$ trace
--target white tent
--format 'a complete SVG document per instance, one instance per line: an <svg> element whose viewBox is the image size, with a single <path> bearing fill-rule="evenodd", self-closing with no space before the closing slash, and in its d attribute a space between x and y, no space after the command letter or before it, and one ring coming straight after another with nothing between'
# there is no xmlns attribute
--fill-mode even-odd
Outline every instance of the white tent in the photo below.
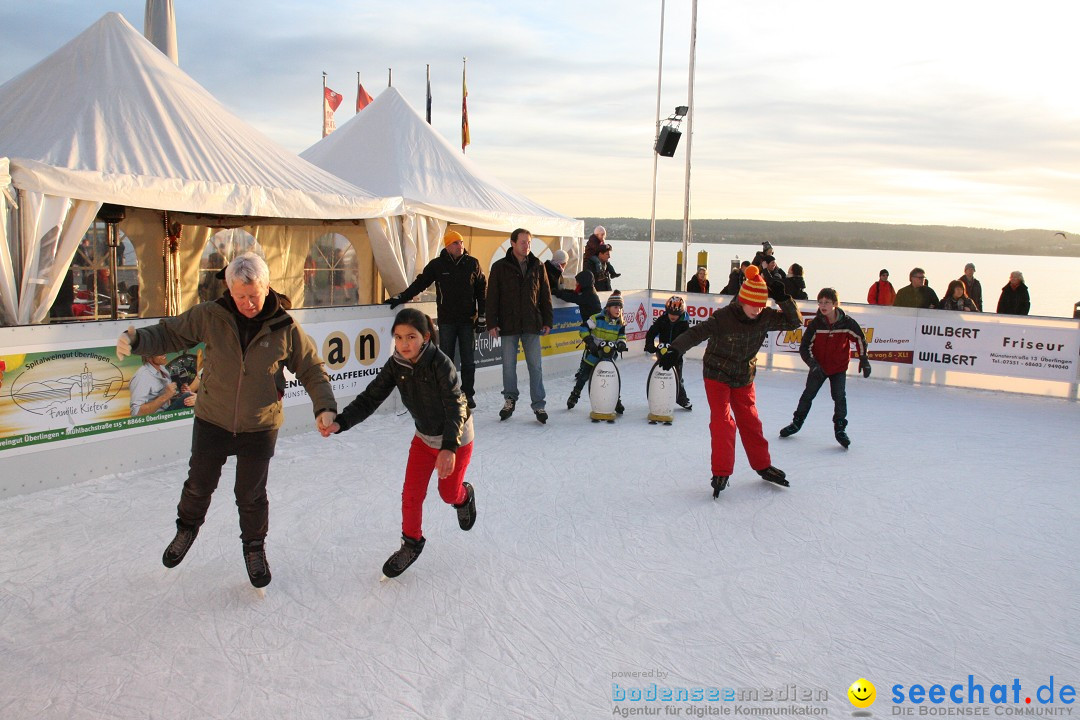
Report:
<svg viewBox="0 0 1080 720"><path fill-rule="evenodd" d="M583 222L554 212L511 189L482 170L429 125L393 86L383 91L370 105L329 135L301 153L301 157L342 178L379 195L403 197L405 214L397 223L368 222L368 233L373 239L381 228L391 242L378 245L382 252L393 251L393 256L376 257L387 288L394 292L401 291L437 250L447 222L508 233L521 226L538 235L557 237L565 248L574 248L583 236Z"/></svg>
<svg viewBox="0 0 1080 720"><path fill-rule="evenodd" d="M235 116L149 42L119 14L110 13L48 57L0 87L0 158L10 158L10 172L20 205L19 223L22 251L18 302L5 295L0 308L16 307L16 323L38 322L44 317L80 241L102 203L206 215L307 221L368 218L401 213L400 197L380 198L316 167L280 147ZM10 263L0 269L14 278Z"/></svg>

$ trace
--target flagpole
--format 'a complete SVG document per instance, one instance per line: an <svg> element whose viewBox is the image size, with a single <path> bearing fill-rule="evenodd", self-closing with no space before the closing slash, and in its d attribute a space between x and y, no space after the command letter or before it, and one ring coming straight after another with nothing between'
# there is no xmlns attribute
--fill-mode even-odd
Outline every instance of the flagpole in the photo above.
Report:
<svg viewBox="0 0 1080 720"><path fill-rule="evenodd" d="M467 85L466 81L467 61L467 57L463 57L463 70L462 93L462 153L466 154L466 146L471 143L471 139L469 129L467 107Z"/></svg>
<svg viewBox="0 0 1080 720"><path fill-rule="evenodd" d="M359 103L359 90L361 86L361 72L357 70L357 84L358 100L356 110L354 114L358 114L360 110Z"/></svg>
<svg viewBox="0 0 1080 720"><path fill-rule="evenodd" d="M653 153L652 211L650 230L649 260L648 267L648 289L652 290L653 285L654 247L655 243L656 221L656 209L658 162L659 153L656 148L656 143L659 137L661 118L661 97L665 11L666 0L661 0L661 11L658 74L656 111L656 135L654 136Z"/></svg>
<svg viewBox="0 0 1080 720"><path fill-rule="evenodd" d="M388 87L392 87L392 68L388 68Z"/></svg>
<svg viewBox="0 0 1080 720"><path fill-rule="evenodd" d="M430 68L430 64L427 64L426 69L427 92L426 101L426 119L428 124L431 125L431 116L432 102L431 91Z"/></svg>
<svg viewBox="0 0 1080 720"><path fill-rule="evenodd" d="M327 74L324 70L322 73L322 80L323 90L321 106L322 104L322 137L324 138L327 136L326 111L327 104L326 99L326 82Z"/></svg>
<svg viewBox="0 0 1080 720"><path fill-rule="evenodd" d="M691 232L690 209L690 191L691 153L693 133L693 119L695 110L694 99L694 85L696 53L697 0L692 0L692 15L689 68L688 116L685 171L683 242L682 246L683 254L682 262L683 274L683 279L688 278L687 271L688 251Z"/></svg>

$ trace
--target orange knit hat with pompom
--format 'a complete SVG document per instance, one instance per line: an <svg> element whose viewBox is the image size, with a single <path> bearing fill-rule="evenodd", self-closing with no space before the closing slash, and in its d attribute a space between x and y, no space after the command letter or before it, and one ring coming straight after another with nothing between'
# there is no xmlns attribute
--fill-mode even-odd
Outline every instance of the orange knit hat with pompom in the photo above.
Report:
<svg viewBox="0 0 1080 720"><path fill-rule="evenodd" d="M768 298L768 290L765 282L761 277L761 271L757 266L751 265L744 269L745 278L738 295L738 301L746 305L763 308L766 306Z"/></svg>

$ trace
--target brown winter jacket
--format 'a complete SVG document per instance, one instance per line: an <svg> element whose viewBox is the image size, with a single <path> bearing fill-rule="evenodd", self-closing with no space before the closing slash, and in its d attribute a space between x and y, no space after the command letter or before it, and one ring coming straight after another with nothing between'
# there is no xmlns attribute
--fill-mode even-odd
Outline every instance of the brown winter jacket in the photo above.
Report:
<svg viewBox="0 0 1080 720"><path fill-rule="evenodd" d="M489 328L498 328L500 335L539 334L544 326L550 328L553 324L553 316L550 285L542 263L531 252L526 259L526 271L524 276L511 248L504 257L493 264L490 271L487 289L486 317Z"/></svg>
<svg viewBox="0 0 1080 720"><path fill-rule="evenodd" d="M263 431L279 428L283 420L283 409L274 375L284 366L294 374L310 396L316 414L324 410L336 411L337 407L329 380L312 341L281 305L275 292L271 289L266 304L273 304L268 317L252 338L246 350L242 350L237 322L230 298L201 303L178 316L163 318L158 325L139 329L132 348L142 355L149 355L180 351L205 342L202 377L195 407L195 417L234 433Z"/></svg>
<svg viewBox="0 0 1080 720"><path fill-rule="evenodd" d="M683 354L708 338L708 342L703 359L703 374L705 378L720 381L734 388L746 386L753 382L756 372L756 357L769 331L797 329L801 324L801 318L794 302L788 299L780 303L780 310L765 307L758 317L752 320L746 316L737 300L714 312L708 320L693 326L674 340L671 346Z"/></svg>

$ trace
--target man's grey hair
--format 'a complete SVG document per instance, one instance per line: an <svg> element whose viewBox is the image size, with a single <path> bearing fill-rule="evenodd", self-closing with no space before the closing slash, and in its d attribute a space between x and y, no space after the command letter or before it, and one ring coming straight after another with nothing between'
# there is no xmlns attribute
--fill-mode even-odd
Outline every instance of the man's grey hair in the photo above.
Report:
<svg viewBox="0 0 1080 720"><path fill-rule="evenodd" d="M227 286L232 287L235 283L244 284L250 284L254 283L264 288L269 287L269 269L264 259L253 252L246 252L234 258L227 267L225 273Z"/></svg>

